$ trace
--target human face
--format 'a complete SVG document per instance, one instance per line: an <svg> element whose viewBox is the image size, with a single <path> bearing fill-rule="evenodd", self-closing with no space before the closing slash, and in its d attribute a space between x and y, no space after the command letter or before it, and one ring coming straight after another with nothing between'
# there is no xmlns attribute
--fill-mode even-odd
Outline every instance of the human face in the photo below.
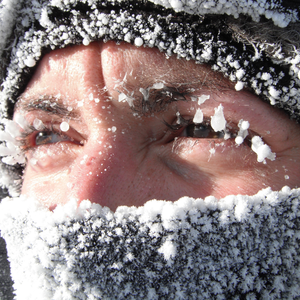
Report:
<svg viewBox="0 0 300 300"><path fill-rule="evenodd" d="M286 185L293 187L299 186L300 164L299 146L300 142L300 127L284 113L264 102L246 90L236 91L233 84L218 73L212 71L210 67L174 57L167 58L156 49L139 48L123 43L119 45L113 42L104 43L100 42L84 46L75 46L51 52L43 58L29 84L17 104L15 114L22 114L29 124L28 129L23 132L22 143L27 160L22 191L26 195L37 197L52 209L58 204L67 202L71 198L86 199L114 209L121 205L132 205L139 206L151 199L162 199L174 201L182 196L201 197L212 195L218 198L233 194L254 194L261 189L269 186L275 191ZM251 139L254 135L260 137L276 156L274 160L266 158L263 163L258 161L258 156L251 148ZM228 140L224 138L224 132L215 132L208 124L221 103L223 110ZM250 122L249 134L239 146L235 141L240 119ZM204 117L204 135L195 134L193 119L199 107Z"/></svg>

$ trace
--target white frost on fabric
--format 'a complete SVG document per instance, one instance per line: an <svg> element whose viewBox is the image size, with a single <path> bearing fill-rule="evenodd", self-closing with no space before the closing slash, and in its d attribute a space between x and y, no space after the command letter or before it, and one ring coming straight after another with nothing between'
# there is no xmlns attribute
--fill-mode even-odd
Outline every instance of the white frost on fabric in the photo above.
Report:
<svg viewBox="0 0 300 300"><path fill-rule="evenodd" d="M285 186L282 191L274 192L269 189L262 190L253 196L228 196L219 200L211 196L203 200L184 197L175 202L152 200L147 202L141 207L118 207L115 213L106 208L85 200L79 204L75 199L50 211L39 202L22 196L15 199L4 199L0 206L0 230L7 242L17 300L106 299L160 299L164 297L175 300L180 293L185 300L192 294L197 298L206 299L230 297L245 295L251 296L253 292L257 292L262 296L277 299L292 299L300 295L298 285L300 278L298 267L300 261L299 248L300 232L297 223L300 216L300 189L292 190ZM279 285L278 281L283 275L287 279ZM145 296L150 289L151 296Z"/></svg>
<svg viewBox="0 0 300 300"><path fill-rule="evenodd" d="M282 11L279 1L273 0L260 0L254 1L250 0L209 0L211 1L203 0L149 0L152 2L172 9L177 12L185 12L189 14L196 14L200 15L211 14L225 14L233 16L237 19L242 14L250 16L253 20L258 22L262 16L273 21L275 25L282 27L286 27L290 22L294 22L298 20L298 14L296 9L294 10L290 9L287 14Z"/></svg>
<svg viewBox="0 0 300 300"><path fill-rule="evenodd" d="M2 56L2 52L5 47L5 43L7 39L10 35L13 29L15 22L16 13L17 13L20 7L21 3L21 1L17 0L2 0L0 4L0 52L0 56Z"/></svg>
<svg viewBox="0 0 300 300"><path fill-rule="evenodd" d="M270 147L263 142L262 138L258 136L254 136L251 140L252 146L251 144L251 148L257 155L257 161L266 163L266 158L271 159L269 160L274 161L276 157L276 154L272 152Z"/></svg>

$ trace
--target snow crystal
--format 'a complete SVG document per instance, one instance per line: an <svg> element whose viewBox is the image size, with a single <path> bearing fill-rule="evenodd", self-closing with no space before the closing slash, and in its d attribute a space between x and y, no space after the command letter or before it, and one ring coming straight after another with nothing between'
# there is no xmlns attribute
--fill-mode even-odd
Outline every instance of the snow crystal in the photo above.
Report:
<svg viewBox="0 0 300 300"><path fill-rule="evenodd" d="M240 81L238 81L235 86L235 90L238 91L242 90L244 86L244 83Z"/></svg>
<svg viewBox="0 0 300 300"><path fill-rule="evenodd" d="M31 67L35 66L36 62L36 60L32 57L30 56L26 58L24 62L26 66Z"/></svg>
<svg viewBox="0 0 300 300"><path fill-rule="evenodd" d="M203 113L201 109L199 108L197 108L197 110L195 114L193 119L193 123L199 124L203 122Z"/></svg>
<svg viewBox="0 0 300 300"><path fill-rule="evenodd" d="M64 121L60 124L60 127L61 131L66 132L70 129L68 128L70 128L68 123Z"/></svg>
<svg viewBox="0 0 300 300"><path fill-rule="evenodd" d="M210 95L202 95L198 97L198 105L199 105L203 104L206 100L210 99Z"/></svg>
<svg viewBox="0 0 300 300"><path fill-rule="evenodd" d="M28 127L28 123L27 121L24 117L24 116L19 113L16 113L14 116L14 121L23 129L27 128Z"/></svg>
<svg viewBox="0 0 300 300"><path fill-rule="evenodd" d="M214 116L211 117L211 126L215 132L225 130L226 128L226 121L223 112L223 107L221 104L217 107L219 108L215 108L215 112Z"/></svg>
<svg viewBox="0 0 300 300"><path fill-rule="evenodd" d="M265 159L267 158L274 162L276 155L276 154L271 152L271 150L269 146L265 144L264 143L260 136L254 136L251 141L252 143L251 148L257 155L257 161L260 162L266 162Z"/></svg>
<svg viewBox="0 0 300 300"><path fill-rule="evenodd" d="M35 118L33 122L33 125L36 130L40 130L44 129L44 126L43 122L39 119Z"/></svg>
<svg viewBox="0 0 300 300"><path fill-rule="evenodd" d="M142 46L144 42L142 38L141 37L137 37L136 39L135 37L134 44L134 45L138 47Z"/></svg>
<svg viewBox="0 0 300 300"><path fill-rule="evenodd" d="M167 261L176 256L176 247L172 241L168 241L168 239L158 250L159 253L163 254L164 257Z"/></svg>
<svg viewBox="0 0 300 300"><path fill-rule="evenodd" d="M244 141L244 140L248 134L248 129L250 125L248 121L243 121L245 120L241 119L238 124L239 130L237 135L235 139L235 143L239 145L243 143Z"/></svg>

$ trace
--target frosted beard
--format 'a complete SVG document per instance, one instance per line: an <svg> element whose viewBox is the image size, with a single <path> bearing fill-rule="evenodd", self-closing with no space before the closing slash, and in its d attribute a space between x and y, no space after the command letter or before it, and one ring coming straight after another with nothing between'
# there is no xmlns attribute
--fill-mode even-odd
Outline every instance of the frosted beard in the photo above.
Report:
<svg viewBox="0 0 300 300"><path fill-rule="evenodd" d="M52 212L37 201L23 197L4 200L0 206L1 233L6 240L16 296L16 299L200 299L259 299L293 299L299 295L300 269L299 226L300 208L299 202L300 190L291 190L286 187L279 192L273 192L269 189L262 190L254 196L228 196L220 200L210 196L204 200L185 197L175 202L151 200L141 207L119 207L115 213L99 205L84 201L78 206L76 201L71 201L64 206L59 206Z"/></svg>

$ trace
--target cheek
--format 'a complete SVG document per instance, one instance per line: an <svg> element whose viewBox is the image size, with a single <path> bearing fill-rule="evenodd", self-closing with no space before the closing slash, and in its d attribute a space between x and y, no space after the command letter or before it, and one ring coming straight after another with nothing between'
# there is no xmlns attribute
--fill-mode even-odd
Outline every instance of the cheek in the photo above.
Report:
<svg viewBox="0 0 300 300"><path fill-rule="evenodd" d="M23 185L22 188L22 194L31 197L35 198L43 203L51 209L55 208L57 204L64 204L69 200L68 195L68 190L67 185L69 177L69 169L62 170L56 174L51 173L47 175L39 173L29 167L27 167L25 172Z"/></svg>

